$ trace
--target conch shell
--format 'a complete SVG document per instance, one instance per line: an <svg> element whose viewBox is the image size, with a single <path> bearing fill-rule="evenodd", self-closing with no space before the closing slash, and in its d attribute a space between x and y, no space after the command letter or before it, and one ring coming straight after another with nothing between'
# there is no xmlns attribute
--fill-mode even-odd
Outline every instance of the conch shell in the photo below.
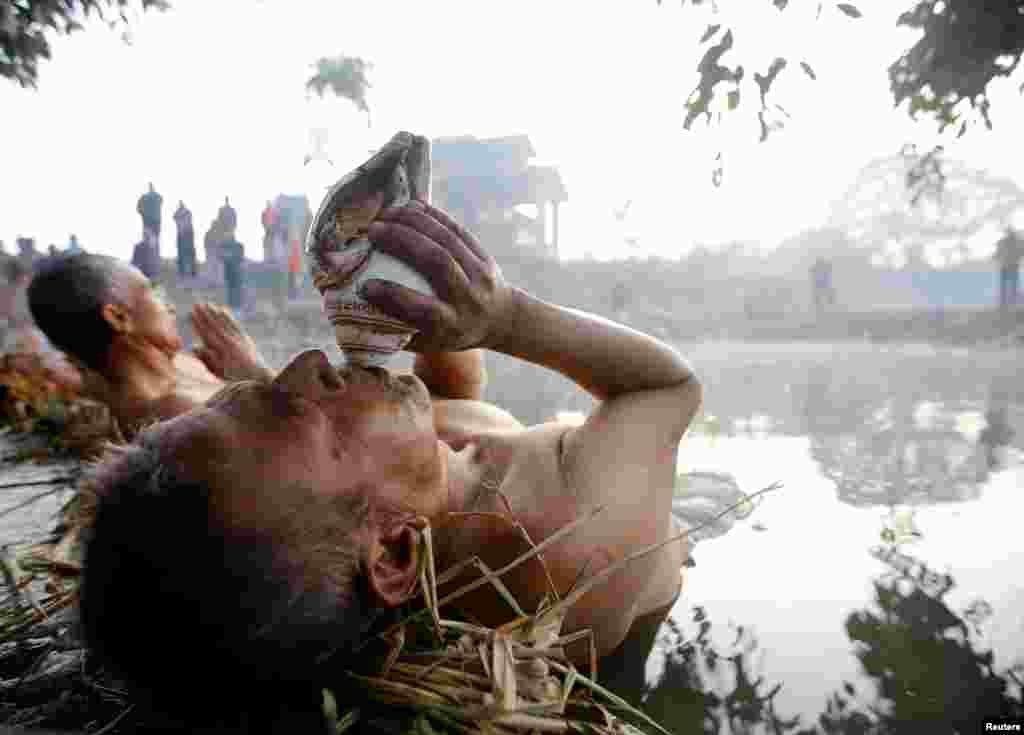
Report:
<svg viewBox="0 0 1024 735"><path fill-rule="evenodd" d="M430 141L424 137L400 131L369 160L345 176L328 191L312 222L306 245L314 285L322 293L324 311L335 328L338 345L352 363L380 365L405 346L416 332L415 328L385 314L358 295L357 290L366 279L379 278L393 281L433 296L433 290L425 279L406 264L374 249L367 237L369 226L383 208L404 205L415 199L426 202L430 201Z"/></svg>

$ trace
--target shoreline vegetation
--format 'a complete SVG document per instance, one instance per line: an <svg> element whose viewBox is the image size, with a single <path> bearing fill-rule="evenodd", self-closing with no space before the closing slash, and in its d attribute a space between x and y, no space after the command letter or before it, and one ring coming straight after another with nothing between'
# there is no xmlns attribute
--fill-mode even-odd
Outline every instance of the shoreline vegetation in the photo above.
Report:
<svg viewBox="0 0 1024 735"><path fill-rule="evenodd" d="M803 271L794 271L795 276L759 277L697 272L689 261L644 260L566 263L524 256L498 259L507 279L545 300L581 309L671 341L928 343L967 347L1011 348L1024 347L1024 303L1005 312L993 307L963 305L934 306L912 290L886 289L877 280L888 271L870 269L850 272L837 286L838 304L818 315L809 304L810 292ZM273 340L284 329L301 338L331 340L316 292L309 286L300 290L300 298L280 310L272 305L269 270L263 263L250 263L245 312L246 327L260 338ZM203 279L179 283L169 260L164 262L163 285L177 306L182 334L188 333L187 315L193 303L206 300L224 302L224 287Z"/></svg>

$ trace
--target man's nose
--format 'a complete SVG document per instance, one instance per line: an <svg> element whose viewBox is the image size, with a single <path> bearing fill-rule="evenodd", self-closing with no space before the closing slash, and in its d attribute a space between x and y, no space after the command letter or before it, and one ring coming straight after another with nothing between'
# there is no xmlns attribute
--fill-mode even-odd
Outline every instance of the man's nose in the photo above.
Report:
<svg viewBox="0 0 1024 735"><path fill-rule="evenodd" d="M305 351L296 356L274 380L272 384L286 391L315 401L326 392L336 391L344 388L344 383L331 366L327 357L321 350L314 349Z"/></svg>

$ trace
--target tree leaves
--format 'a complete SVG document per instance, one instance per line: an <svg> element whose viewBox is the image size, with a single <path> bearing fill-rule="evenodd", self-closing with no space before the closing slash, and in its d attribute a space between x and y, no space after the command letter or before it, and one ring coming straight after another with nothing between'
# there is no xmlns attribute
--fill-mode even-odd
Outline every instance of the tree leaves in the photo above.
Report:
<svg viewBox="0 0 1024 735"><path fill-rule="evenodd" d="M713 37L721 28L721 24L713 24L708 26L708 27L698 42L702 44L705 43Z"/></svg>
<svg viewBox="0 0 1024 735"><path fill-rule="evenodd" d="M322 97L328 91L339 97L350 100L361 111L369 114L369 107L366 100L366 92L371 87L366 72L373 66L361 58L340 55L335 57L322 57L314 63L315 73L306 81L306 89Z"/></svg>
<svg viewBox="0 0 1024 735"><path fill-rule="evenodd" d="M848 3L840 3L835 7L851 18L862 18L862 13L858 8Z"/></svg>
<svg viewBox="0 0 1024 735"><path fill-rule="evenodd" d="M698 66L700 77L697 87L692 91L685 105L687 111L683 126L687 131L702 114L710 123L712 115L710 105L714 95L714 89L721 81L739 83L743 77L743 66L731 68L720 63L721 57L732 48L734 39L731 28L722 37L717 44L707 49Z"/></svg>
<svg viewBox="0 0 1024 735"><path fill-rule="evenodd" d="M129 35L129 20L125 10L130 4L128 0L10 0L0 5L0 75L27 88L37 87L39 62L50 58L51 50L47 33L66 35L83 29L79 16L88 19L94 15L115 30L120 26L124 36ZM152 10L162 11L171 7L166 0L141 0L142 11ZM114 20L107 21L103 10L116 11Z"/></svg>

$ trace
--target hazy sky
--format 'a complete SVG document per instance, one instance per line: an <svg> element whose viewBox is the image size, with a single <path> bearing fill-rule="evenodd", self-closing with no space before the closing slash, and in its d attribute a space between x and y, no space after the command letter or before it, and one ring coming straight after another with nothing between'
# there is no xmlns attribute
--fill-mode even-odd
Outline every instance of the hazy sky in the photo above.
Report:
<svg viewBox="0 0 1024 735"><path fill-rule="evenodd" d="M737 46L749 68L764 69L776 53L809 60L819 77L813 83L793 64L776 83L777 97L795 120L760 146L752 114L717 131L683 131L683 103L696 81L697 41L708 21L708 12L653 0L479 2L336 2L304 0L174 0L172 11L137 17L130 46L98 22L71 38L54 41L54 59L42 66L39 92L0 83L5 142L0 185L0 236L12 250L16 235L34 235L41 246L65 243L74 231L87 249L128 257L141 231L134 204L150 180L164 196L164 254L173 251L172 213L180 198L192 209L200 237L227 194L240 214L239 236L253 258L261 254L259 214L267 198L307 186L316 207L316 175L301 166L312 126L330 129L329 147L339 176L402 128L430 136L529 134L540 162L559 165L571 199L562 209L563 257L653 253L673 257L698 243L748 239L770 246L804 228L821 224L862 164L914 140L926 146L934 137L930 124L915 125L892 109L885 68L913 36L895 30L894 19L903 3L861 0L865 17L857 22L830 8L814 23L815 2L795 3L782 15L767 2L720 3L745 10L735 21ZM955 155L1015 178L1022 161L1013 130L1023 108L1012 81L995 90L995 131L947 148ZM304 82L316 57L342 53L370 60L372 124L346 100L306 100ZM642 247L629 251L611 211L633 198L630 228ZM717 190L710 183L713 155L726 145L726 182Z"/></svg>

